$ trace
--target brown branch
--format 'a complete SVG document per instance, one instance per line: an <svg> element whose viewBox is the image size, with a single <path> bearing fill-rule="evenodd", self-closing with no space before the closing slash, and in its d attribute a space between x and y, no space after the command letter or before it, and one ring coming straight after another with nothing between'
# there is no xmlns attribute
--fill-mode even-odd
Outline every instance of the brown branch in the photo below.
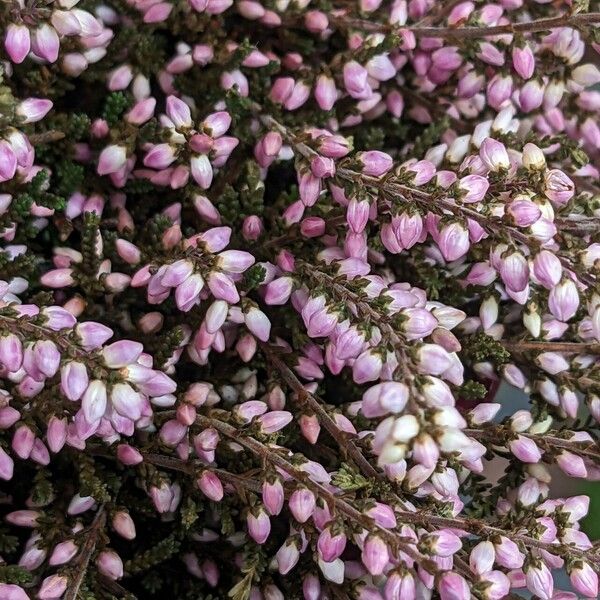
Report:
<svg viewBox="0 0 600 600"><path fill-rule="evenodd" d="M195 476L198 470L209 470L217 475L223 481L244 487L256 493L261 494L262 487L259 483L242 475L234 474L222 469L200 465L174 457L152 453L142 453L144 460L156 466L184 473L191 476Z"/></svg>
<svg viewBox="0 0 600 600"><path fill-rule="evenodd" d="M373 519L363 514L345 500L335 495L320 484L315 482L305 473L298 470L275 450L266 446L259 441L245 435L239 430L224 422L217 419L205 416L198 416L195 422L203 427L212 427L227 437L233 440L254 454L264 462L269 463L281 469L293 479L307 488L327 502L332 509L344 515L351 522L359 523L363 528L369 531L375 531L395 551L402 551L431 573L438 573L438 568L434 563L419 553L414 547L414 541L399 535L393 531L378 526Z"/></svg>
<svg viewBox="0 0 600 600"><path fill-rule="evenodd" d="M529 351L552 352L575 353L600 353L600 343L596 342L557 342L535 341L508 341L500 340L503 347L510 352L524 352Z"/></svg>
<svg viewBox="0 0 600 600"><path fill-rule="evenodd" d="M509 538L516 542L520 542L528 548L542 549L554 554L559 554L559 550L563 549L560 545L549 542L545 542L520 533L512 532L488 524L478 519L454 517L445 517L425 511L411 512L396 512L397 516L405 522L421 525L434 525L440 528L461 529L477 535L501 535ZM600 565L600 556L593 555L589 550L581 550L569 545L564 547L564 552L572 557L583 559L594 564L597 569Z"/></svg>
<svg viewBox="0 0 600 600"><path fill-rule="evenodd" d="M412 32L416 37L463 39L475 39L506 34L540 32L565 27L571 27L575 28L600 23L600 13L595 12L570 15L567 14L553 17L518 23L510 23L496 26L470 27L460 26L456 27L448 26L442 27L420 26L399 26L374 22L369 20L349 18L342 16L330 18L330 22L340 27L359 29L370 32L389 33L397 33L401 35L403 30Z"/></svg>
<svg viewBox="0 0 600 600"><path fill-rule="evenodd" d="M565 439L548 433L540 434L525 432L519 434L530 439L546 452L554 452L564 450L587 458L600 464L600 445L596 442L590 442ZM501 425L489 426L483 429L465 429L464 433L469 436L479 440L483 439L495 444L506 445L513 438L515 433L509 427Z"/></svg>
<svg viewBox="0 0 600 600"><path fill-rule="evenodd" d="M381 475L369 462L349 437L348 433L341 431L335 422L324 408L317 398L308 392L292 371L276 353L273 347L263 343L261 346L268 359L280 374L283 380L295 393L301 403L305 403L316 415L319 421L336 442L342 451L350 457L365 476L380 479Z"/></svg>
<svg viewBox="0 0 600 600"><path fill-rule="evenodd" d="M89 528L85 531L86 535L84 542L81 549L81 552L75 565L75 576L65 594L64 600L76 600L80 588L84 580L91 557L95 549L99 532L103 528L106 521L106 515L103 504L98 510Z"/></svg>
<svg viewBox="0 0 600 600"><path fill-rule="evenodd" d="M522 543L527 549L536 548L556 553L563 548L559 545L542 541L521 533L506 530L479 519L455 517L446 517L427 511L411 511L395 506L394 511L400 522L419 526L430 531L447 528L463 530L473 534L489 536L502 535ZM281 457L264 446L256 452L264 458L277 457L273 462L298 481L310 488L312 482L314 487L311 491L323 497L334 505L344 504L339 511L349 516L347 506L355 515L358 511L344 501L336 497L306 478L305 474L298 472L290 463L280 463ZM178 458L149 454L144 455L151 462L170 469L188 473L194 473L194 466ZM256 493L261 487L259 482L249 477L235 475L214 469L215 473L225 480L233 478L240 485ZM229 437L244 445L235 429L221 422L205 417L198 417L210 421L210 426L214 427ZM570 555L581 558L600 566L600 557L587 551L579 550L570 546L564 548ZM457 564L466 576L472 575L466 564ZM473 433L483 433L479 430L465 430L465 433L474 437L482 437ZM372 523L362 523L363 515L357 520L366 528L374 527ZM558 440L551 436L549 440ZM286 489L286 497L290 494ZM251 440L260 446L259 442ZM564 442L569 440L559 440Z"/></svg>
<svg viewBox="0 0 600 600"><path fill-rule="evenodd" d="M65 138L65 133L61 131L55 130L51 130L43 132L29 135L28 139L32 145L43 144L58 141Z"/></svg>

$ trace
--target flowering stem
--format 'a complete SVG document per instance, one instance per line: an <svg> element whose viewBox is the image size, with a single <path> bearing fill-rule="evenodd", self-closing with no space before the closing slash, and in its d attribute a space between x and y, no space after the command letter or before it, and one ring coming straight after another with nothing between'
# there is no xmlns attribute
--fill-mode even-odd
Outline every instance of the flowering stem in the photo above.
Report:
<svg viewBox="0 0 600 600"><path fill-rule="evenodd" d="M507 235L514 240L523 244L532 250L537 249L540 245L539 241L530 237L518 229L510 226L497 219L492 218L467 207L458 205L442 197L435 197L429 193L397 182L391 181L387 177L380 178L369 176L344 168L337 169L337 176L348 181L355 182L359 180L395 198L400 198L405 201L411 200L424 205L429 211L436 205L456 215L472 219L478 223L489 233L503 237ZM557 253L558 258L566 269L575 271L580 279L588 285L595 285L595 278L577 268L570 259Z"/></svg>
<svg viewBox="0 0 600 600"><path fill-rule="evenodd" d="M600 464L600 452L593 449L597 445L595 442L575 441L570 440L547 434L535 434L524 432L519 434L533 440L539 446L546 451L557 452L557 451L566 450L579 455L584 456ZM470 436L477 439L485 439L490 441L495 444L505 444L512 437L514 437L514 432L507 427L501 426L490 426L484 429L464 429L465 433Z"/></svg>
<svg viewBox="0 0 600 600"><path fill-rule="evenodd" d="M292 371L274 351L273 347L266 344L260 344L271 364L278 370L283 380L297 395L299 403L304 403L315 413L319 421L336 442L342 451L352 459L363 474L368 477L378 478L382 477L367 460L351 439L348 439L348 433L341 431L319 401L307 391Z"/></svg>
<svg viewBox="0 0 600 600"><path fill-rule="evenodd" d="M299 471L279 454L259 441L244 435L237 429L232 426L217 419L205 416L198 416L195 422L203 427L211 427L243 446L265 462L269 462L282 470L299 483L303 484L316 495L322 498L333 508L353 522L359 523L362 527L369 531L376 530L379 536L397 551L401 551L417 561L427 570L432 573L436 573L439 569L431 561L425 560L420 555L413 547L413 540L402 537L391 531L377 526L373 520L363 514L346 501L336 496L321 485L311 480L307 474Z"/></svg>
<svg viewBox="0 0 600 600"><path fill-rule="evenodd" d="M150 453L142 453L145 461L159 467L184 473L191 476L195 475L198 469L195 464L174 457L160 454ZM235 486L242 486L256 493L261 493L261 487L260 483L250 478L234 474L222 469L214 468L210 468L210 471L216 474L220 480L228 482Z"/></svg>
<svg viewBox="0 0 600 600"><path fill-rule="evenodd" d="M64 600L76 600L80 588L82 584L92 555L95 549L99 533L104 527L106 519L106 515L103 504L98 510L87 532L75 570L75 575L69 587L65 593Z"/></svg>
<svg viewBox="0 0 600 600"><path fill-rule="evenodd" d="M596 342L584 343L586 342L565 342L523 341L513 342L507 341L502 341L502 345L510 352L538 351L543 352L585 353L600 353L600 343Z"/></svg>
<svg viewBox="0 0 600 600"><path fill-rule="evenodd" d="M401 512L396 513L401 520L421 525L434 525L441 528L461 529L477 535L494 536L507 535L508 530L490 525L478 519L451 517L444 517L425 511L409 512L405 511ZM546 542L518 533L508 533L513 541L520 542L528 548L536 548L545 550L557 555L563 548L557 544ZM563 553L593 562L596 566L600 566L600 556L595 556L591 552L570 547L564 549Z"/></svg>
<svg viewBox="0 0 600 600"><path fill-rule="evenodd" d="M206 426L214 427L226 436L234 438L239 443L263 458L272 462L298 481L302 483L334 505L343 513L348 516L357 514L356 509L328 492L318 484L308 480L304 474L299 472L289 463L256 440L239 435L234 428L220 421L202 416L197 419L207 419ZM403 510L395 506L395 513L401 522L415 524L430 530L434 528L441 529L445 528L462 530L481 536L507 536L507 530L491 525L480 519L441 516L425 510L411 511ZM144 458L155 465L193 475L195 469L192 465L176 458L153 454L144 454ZM261 487L260 483L252 478L234 475L218 469L212 469L220 478L231 483L240 485L256 493L260 493ZM561 547L553 543L549 543L518 533L510 533L511 540L521 542L526 548L539 548L556 554ZM594 556L589 552L568 547L569 555L587 559L600 567L600 556ZM478 430L464 430L469 435L483 433ZM370 526L367 522L363 524L364 518L361 514L359 522L366 528ZM551 441L569 442L551 436Z"/></svg>
<svg viewBox="0 0 600 600"><path fill-rule="evenodd" d="M31 144L35 145L53 142L58 141L65 138L67 136L64 132L56 130L50 130L43 132L29 135L28 138Z"/></svg>
<svg viewBox="0 0 600 600"><path fill-rule="evenodd" d="M397 32L401 34L402 30L411 32L417 37L465 39L483 38L497 35L545 31L565 27L571 27L575 28L600 22L600 12L590 12L571 15L567 14L555 17L544 18L527 22L511 23L493 26L473 27L462 27L401 26L379 23L368 20L339 17L332 18L333 23L339 26L352 28L370 32L389 33Z"/></svg>

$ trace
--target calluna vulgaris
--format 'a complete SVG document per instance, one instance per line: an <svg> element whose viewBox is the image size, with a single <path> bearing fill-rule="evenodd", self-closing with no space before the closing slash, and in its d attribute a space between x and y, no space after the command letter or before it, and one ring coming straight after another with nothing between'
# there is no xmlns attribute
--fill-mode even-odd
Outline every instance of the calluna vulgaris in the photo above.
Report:
<svg viewBox="0 0 600 600"><path fill-rule="evenodd" d="M599 90L600 2L581 0L185 0L3 0L0 6L0 479L0 600L219 599L497 600L531 594L542 600L597 597L600 551L579 526L590 505L586 496L557 497L550 477L600 480L600 94ZM501 381L527 394L529 409L515 411L493 400Z"/></svg>

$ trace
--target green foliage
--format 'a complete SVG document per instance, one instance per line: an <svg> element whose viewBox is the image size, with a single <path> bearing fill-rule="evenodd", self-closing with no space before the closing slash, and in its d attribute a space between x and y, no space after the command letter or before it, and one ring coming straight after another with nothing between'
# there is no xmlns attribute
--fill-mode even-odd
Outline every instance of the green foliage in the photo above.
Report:
<svg viewBox="0 0 600 600"><path fill-rule="evenodd" d="M129 106L129 100L123 92L119 91L108 94L106 98L102 115L103 117L111 127L115 125L119 122L121 116Z"/></svg>
<svg viewBox="0 0 600 600"><path fill-rule="evenodd" d="M468 359L473 362L479 362L490 361L496 365L501 365L510 361L510 354L502 345L502 344L483 332L479 332L465 339L463 346L462 354Z"/></svg>

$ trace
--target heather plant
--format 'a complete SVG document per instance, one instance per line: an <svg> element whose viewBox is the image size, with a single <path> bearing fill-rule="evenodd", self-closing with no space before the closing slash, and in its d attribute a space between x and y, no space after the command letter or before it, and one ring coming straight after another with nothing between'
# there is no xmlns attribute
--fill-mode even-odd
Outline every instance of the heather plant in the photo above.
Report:
<svg viewBox="0 0 600 600"><path fill-rule="evenodd" d="M579 525L590 507L587 496L557 497L551 478L600 480L600 139L599 2L580 0L437 0L3 0L0 11L0 600L220 600L414 600L498 600L531 594L542 600L597 598L600 551ZM528 396L527 410L502 406L494 394L501 383Z"/></svg>

